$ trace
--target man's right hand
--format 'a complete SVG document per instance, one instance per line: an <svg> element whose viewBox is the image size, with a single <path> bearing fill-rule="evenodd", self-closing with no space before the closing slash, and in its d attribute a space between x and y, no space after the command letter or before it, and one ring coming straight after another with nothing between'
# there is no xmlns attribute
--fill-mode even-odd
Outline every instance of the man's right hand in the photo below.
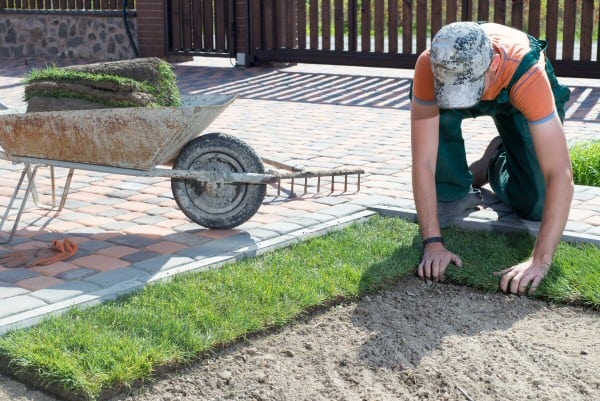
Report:
<svg viewBox="0 0 600 401"><path fill-rule="evenodd" d="M449 251L440 243L433 243L425 246L423 257L418 267L417 273L420 278L436 281L443 281L446 269L450 263L454 263L458 267L462 267L462 260L455 254Z"/></svg>

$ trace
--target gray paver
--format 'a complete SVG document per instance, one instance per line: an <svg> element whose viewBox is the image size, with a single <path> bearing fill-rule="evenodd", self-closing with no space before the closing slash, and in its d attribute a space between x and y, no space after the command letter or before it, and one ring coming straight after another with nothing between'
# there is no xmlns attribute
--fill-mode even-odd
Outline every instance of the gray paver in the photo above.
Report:
<svg viewBox="0 0 600 401"><path fill-rule="evenodd" d="M34 277L39 276L39 273L29 269L23 268L12 268L4 271L0 271L0 281L13 284L19 281L30 278Z"/></svg>
<svg viewBox="0 0 600 401"><path fill-rule="evenodd" d="M162 255L136 263L132 266L149 273L154 273L162 271L171 269L178 266L184 265L193 261L194 259L189 257L172 255Z"/></svg>
<svg viewBox="0 0 600 401"><path fill-rule="evenodd" d="M88 282L80 281L70 281L45 289L32 292L30 295L43 301L46 303L50 304L73 298L86 293L91 293L100 289L99 286Z"/></svg>
<svg viewBox="0 0 600 401"><path fill-rule="evenodd" d="M100 273L87 277L84 281L104 288L110 287L118 283L128 282L130 281L147 282L151 276L146 272L136 268L130 267L119 269L117 269Z"/></svg>
<svg viewBox="0 0 600 401"><path fill-rule="evenodd" d="M19 295L2 300L2 308L0 308L0 318L2 318L26 311L41 307L48 305L41 300L36 298L29 295Z"/></svg>

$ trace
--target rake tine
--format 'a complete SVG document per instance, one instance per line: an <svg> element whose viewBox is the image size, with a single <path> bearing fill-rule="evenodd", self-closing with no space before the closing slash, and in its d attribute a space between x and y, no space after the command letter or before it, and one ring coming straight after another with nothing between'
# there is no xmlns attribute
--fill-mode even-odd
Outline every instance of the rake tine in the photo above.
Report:
<svg viewBox="0 0 600 401"><path fill-rule="evenodd" d="M347 192L348 179L348 175L346 173L344 176L344 192Z"/></svg>
<svg viewBox="0 0 600 401"><path fill-rule="evenodd" d="M307 192L307 182L308 178L306 176L304 179L304 194L308 193Z"/></svg>
<svg viewBox="0 0 600 401"><path fill-rule="evenodd" d="M278 179L277 190L277 196L279 197L281 190L281 178Z"/></svg>
<svg viewBox="0 0 600 401"><path fill-rule="evenodd" d="M361 183L360 179L361 175L359 172L358 176L357 189L358 192L360 192L360 181Z"/></svg>
<svg viewBox="0 0 600 401"><path fill-rule="evenodd" d="M317 194L320 190L320 185L321 179L321 175L318 175L317 188Z"/></svg>
<svg viewBox="0 0 600 401"><path fill-rule="evenodd" d="M336 176L332 175L331 178L331 191L333 194L334 190L334 183L335 185L334 177Z"/></svg>

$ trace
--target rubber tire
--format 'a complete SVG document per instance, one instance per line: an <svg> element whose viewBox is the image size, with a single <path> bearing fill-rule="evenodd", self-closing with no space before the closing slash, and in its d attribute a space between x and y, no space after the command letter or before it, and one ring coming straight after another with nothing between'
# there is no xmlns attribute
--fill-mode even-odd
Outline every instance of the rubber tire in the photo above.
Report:
<svg viewBox="0 0 600 401"><path fill-rule="evenodd" d="M217 184L212 189L205 183L195 180L176 178L171 178L172 191L176 202L185 215L199 225L214 229L227 229L241 225L252 217L262 204L266 193L266 184ZM233 136L220 133L210 133L196 138L186 144L175 160L173 168L182 170L195 171L201 170L258 173L264 173L264 166L261 160L250 146L241 140Z"/></svg>

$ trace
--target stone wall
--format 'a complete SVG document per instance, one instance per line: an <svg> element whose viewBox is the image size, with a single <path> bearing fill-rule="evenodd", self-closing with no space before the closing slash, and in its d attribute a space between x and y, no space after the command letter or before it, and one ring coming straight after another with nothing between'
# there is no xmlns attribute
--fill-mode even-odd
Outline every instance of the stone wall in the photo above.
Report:
<svg viewBox="0 0 600 401"><path fill-rule="evenodd" d="M28 13L0 13L0 58L18 58L23 57L57 59L74 59L94 61L107 61L135 58L135 49L129 38L123 16L116 13L91 15L86 14ZM129 17L128 22L133 40L137 41L137 25L135 17Z"/></svg>

